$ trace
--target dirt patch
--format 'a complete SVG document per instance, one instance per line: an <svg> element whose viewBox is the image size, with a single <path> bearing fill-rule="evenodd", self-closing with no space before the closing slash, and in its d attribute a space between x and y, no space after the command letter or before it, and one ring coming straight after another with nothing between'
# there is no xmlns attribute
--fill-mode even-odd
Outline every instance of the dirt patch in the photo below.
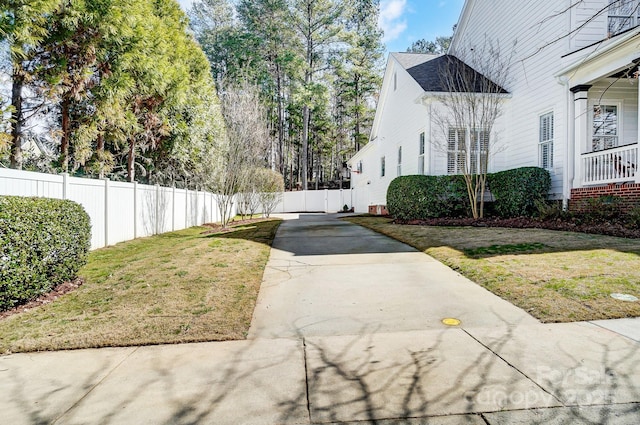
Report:
<svg viewBox="0 0 640 425"><path fill-rule="evenodd" d="M74 280L62 283L49 292L29 302L5 311L0 312L0 320L18 313L26 312L36 307L48 304L56 300L60 297L79 288L85 281L79 277Z"/></svg>
<svg viewBox="0 0 640 425"><path fill-rule="evenodd" d="M211 229L201 233L204 235L210 234L227 233L239 230L236 228L240 227L265 221L272 220L271 218L251 218L253 219L237 220L229 222L228 226L224 227L218 223L207 223L202 225Z"/></svg>

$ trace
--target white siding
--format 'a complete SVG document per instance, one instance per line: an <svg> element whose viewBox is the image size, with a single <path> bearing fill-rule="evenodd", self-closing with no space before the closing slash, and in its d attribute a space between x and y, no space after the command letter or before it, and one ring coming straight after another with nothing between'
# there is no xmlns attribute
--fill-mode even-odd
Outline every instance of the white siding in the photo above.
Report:
<svg viewBox="0 0 640 425"><path fill-rule="evenodd" d="M567 37L578 8L571 13L560 13L573 3L568 1L546 0L525 3L508 0L475 1L471 14L466 18L466 26L462 29L464 36L457 38L458 45L452 45L452 53L461 52L470 46L463 44L466 39L481 42L487 37L494 42L499 42L502 52L508 53L509 47L515 45L513 67L510 80L506 88L513 95L505 110L505 130L501 136L506 148L503 162L495 167L504 169L539 165L538 134L539 115L550 111L554 112L554 167L552 171L552 193L556 197L562 196L563 184L564 159L567 151L568 88L559 84L554 76L561 67L563 55L569 53L572 43L576 43L575 37ZM579 11L583 14L588 13L588 7L592 2L587 2ZM585 36L591 43L603 38L602 33L595 39Z"/></svg>
<svg viewBox="0 0 640 425"><path fill-rule="evenodd" d="M578 3L572 8L571 15L571 27L574 32L570 37L570 47L571 51L583 48L607 37L607 23L608 11L603 9L607 6L608 1L604 0L584 0Z"/></svg>
<svg viewBox="0 0 640 425"><path fill-rule="evenodd" d="M492 158L489 171L498 171L520 167L540 165L539 137L539 116L553 111L554 125L552 182L551 195L556 198L568 197L569 182L573 171L568 154L573 121L573 97L568 87L555 77L571 61L575 61L576 55L565 59L568 54L602 40L607 36L607 0L543 0L532 2L521 2L510 0L467 0L450 51L473 67L470 49L477 51L488 40L499 46L504 56L513 53L513 67L509 81L505 87L511 94L492 136L495 152L501 152ZM438 138L442 137L442 130L433 125L429 108L438 108L436 101L427 106L414 102L421 92L415 81L390 57L373 134L372 146L355 157L364 164L363 174L353 176L353 187L369 189L366 202L370 204L385 204L386 187L396 175L397 148L403 146L402 175L415 174L418 170L419 135L422 130L426 133L425 174L446 174L446 152L434 147ZM625 143L638 137L637 110L637 95L617 84L607 93L623 99L623 138ZM380 179L379 161L382 156L386 157L387 175ZM590 98L601 89L602 81L590 91ZM577 56L588 54L590 49L586 49ZM395 78L397 78L397 90L393 91Z"/></svg>
<svg viewBox="0 0 640 425"><path fill-rule="evenodd" d="M362 211L363 205L386 205L386 192L390 183L397 175L398 148L402 145L402 175L418 174L419 137L420 133L428 131L429 119L426 107L417 102L423 91L417 83L397 62L394 58L389 57L389 70L386 74L397 80L397 87L395 91L393 81L387 81L386 92L383 97L377 116L378 120L376 124L375 137L370 144L350 161L353 170L358 161L362 160L363 166L363 174L352 174L352 185L356 188L367 188L367 194L359 197L357 208ZM385 176L381 177L380 160L385 157ZM428 164L428 152L424 157Z"/></svg>

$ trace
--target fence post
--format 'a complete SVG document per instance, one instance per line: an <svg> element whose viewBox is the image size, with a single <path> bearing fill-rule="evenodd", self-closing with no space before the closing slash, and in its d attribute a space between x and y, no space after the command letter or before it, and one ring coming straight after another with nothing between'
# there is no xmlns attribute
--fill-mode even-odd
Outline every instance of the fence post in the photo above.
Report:
<svg viewBox="0 0 640 425"><path fill-rule="evenodd" d="M176 208L175 191L176 193L175 183L172 188L172 231L175 231L175 217Z"/></svg>
<svg viewBox="0 0 640 425"><path fill-rule="evenodd" d="M104 178L104 192L105 190L104 197L104 234L105 232L104 241L104 246L109 246L109 201L110 181L108 178Z"/></svg>
<svg viewBox="0 0 640 425"><path fill-rule="evenodd" d="M137 182L133 182L133 212L134 218L133 216L134 230L134 238L135 240L138 236L138 193Z"/></svg>
<svg viewBox="0 0 640 425"><path fill-rule="evenodd" d="M159 230L160 222L160 188L159 184L155 184L156 189L155 210L155 235L160 234L160 228Z"/></svg>
<svg viewBox="0 0 640 425"><path fill-rule="evenodd" d="M69 174L67 173L62 173L63 181L62 199L67 201L69 194Z"/></svg>
<svg viewBox="0 0 640 425"><path fill-rule="evenodd" d="M188 216L188 215L189 207L188 209L189 203L189 192L188 188L185 188L185 225L184 227L185 229L189 227Z"/></svg>
<svg viewBox="0 0 640 425"><path fill-rule="evenodd" d="M328 189L325 189L324 191L325 209L325 213L329 213L329 193Z"/></svg>

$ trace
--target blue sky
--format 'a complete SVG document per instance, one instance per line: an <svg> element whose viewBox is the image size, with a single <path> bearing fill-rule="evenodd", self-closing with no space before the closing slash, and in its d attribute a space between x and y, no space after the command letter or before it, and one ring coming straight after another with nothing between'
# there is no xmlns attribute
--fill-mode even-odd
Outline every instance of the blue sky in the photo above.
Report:
<svg viewBox="0 0 640 425"><path fill-rule="evenodd" d="M433 40L438 36L446 36L451 35L452 27L457 21L465 0L381 0L381 7L380 26L385 32L385 43L388 51L405 51L413 41L424 38L428 40ZM178 0L185 10L190 6L193 0Z"/></svg>
<svg viewBox="0 0 640 425"><path fill-rule="evenodd" d="M388 51L405 51L415 41L419 39L435 40L436 36L451 36L453 24L456 24L465 0L381 0L381 7L380 26L385 32L384 40Z"/></svg>

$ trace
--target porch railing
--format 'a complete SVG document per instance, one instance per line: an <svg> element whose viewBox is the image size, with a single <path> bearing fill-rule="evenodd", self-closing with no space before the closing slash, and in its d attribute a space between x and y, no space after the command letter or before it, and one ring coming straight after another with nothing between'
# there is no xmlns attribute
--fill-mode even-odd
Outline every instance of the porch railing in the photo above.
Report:
<svg viewBox="0 0 640 425"><path fill-rule="evenodd" d="M634 182L639 181L640 175L638 172L638 144L624 146L590 153L582 155L582 185L594 185L611 183Z"/></svg>

